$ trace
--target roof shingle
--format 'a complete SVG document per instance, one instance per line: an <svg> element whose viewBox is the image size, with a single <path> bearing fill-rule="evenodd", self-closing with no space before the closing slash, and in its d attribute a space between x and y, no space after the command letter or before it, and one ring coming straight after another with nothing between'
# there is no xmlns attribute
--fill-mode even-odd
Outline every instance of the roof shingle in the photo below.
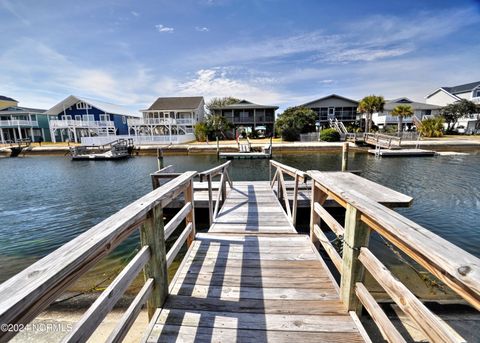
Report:
<svg viewBox="0 0 480 343"><path fill-rule="evenodd" d="M197 109L203 101L203 96L198 96L196 97L159 97L147 110L181 110L179 109L192 110Z"/></svg>

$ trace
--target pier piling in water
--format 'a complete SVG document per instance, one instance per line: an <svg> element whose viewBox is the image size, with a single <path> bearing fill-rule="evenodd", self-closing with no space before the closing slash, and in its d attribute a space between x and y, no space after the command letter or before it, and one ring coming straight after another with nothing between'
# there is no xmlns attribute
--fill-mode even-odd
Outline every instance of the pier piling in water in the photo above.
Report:
<svg viewBox="0 0 480 343"><path fill-rule="evenodd" d="M350 143L346 142L343 144L342 151L342 172L343 172L347 171L348 167L348 158L349 148L349 144Z"/></svg>
<svg viewBox="0 0 480 343"><path fill-rule="evenodd" d="M163 169L164 167L163 153L163 149L157 149L157 156L158 170Z"/></svg>

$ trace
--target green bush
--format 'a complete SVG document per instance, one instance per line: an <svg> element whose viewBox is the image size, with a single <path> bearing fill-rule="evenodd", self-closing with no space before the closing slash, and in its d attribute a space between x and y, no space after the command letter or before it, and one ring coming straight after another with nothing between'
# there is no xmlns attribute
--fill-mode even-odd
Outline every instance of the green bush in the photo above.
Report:
<svg viewBox="0 0 480 343"><path fill-rule="evenodd" d="M282 140L287 141L298 141L300 138L300 130L294 127L286 127L282 129L281 134Z"/></svg>
<svg viewBox="0 0 480 343"><path fill-rule="evenodd" d="M335 129L331 128L329 128L322 130L320 133L320 139L321 141L332 142L336 142L340 141L340 135Z"/></svg>
<svg viewBox="0 0 480 343"><path fill-rule="evenodd" d="M200 122L196 124L194 128L194 134L196 138L197 141L201 142L205 142L208 135L208 129L207 125L203 122Z"/></svg>
<svg viewBox="0 0 480 343"><path fill-rule="evenodd" d="M444 122L445 122L443 117L433 117L435 118L426 119L422 120L420 124L418 125L417 130L423 137L439 137L443 136L444 128Z"/></svg>

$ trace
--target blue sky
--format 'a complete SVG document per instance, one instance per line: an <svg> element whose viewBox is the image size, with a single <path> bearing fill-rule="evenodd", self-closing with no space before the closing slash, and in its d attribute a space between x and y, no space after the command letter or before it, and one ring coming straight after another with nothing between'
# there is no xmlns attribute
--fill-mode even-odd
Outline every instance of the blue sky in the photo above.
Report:
<svg viewBox="0 0 480 343"><path fill-rule="evenodd" d="M264 104L275 104L283 108L334 93L353 98L360 98L369 94L379 94L389 98L405 96L421 101L428 92L442 86L461 84L480 80L480 1L409 1L324 1L250 0L106 1L0 0L0 32L2 39L0 54L0 94L14 97L24 106L49 108L70 94L91 97L118 104L123 104L136 111L149 105L158 96L204 95L207 99L216 96L233 96Z"/></svg>

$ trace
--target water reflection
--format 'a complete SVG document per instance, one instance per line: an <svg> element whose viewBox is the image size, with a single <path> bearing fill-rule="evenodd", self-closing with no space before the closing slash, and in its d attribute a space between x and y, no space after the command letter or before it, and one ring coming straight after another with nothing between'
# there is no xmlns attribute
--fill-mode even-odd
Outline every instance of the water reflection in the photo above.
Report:
<svg viewBox="0 0 480 343"><path fill-rule="evenodd" d="M1 159L0 164L1 185L0 203L0 281L4 280L43 256L47 254L146 193L151 189L149 174L157 169L156 157L137 157L121 162L71 161L65 157L36 156L12 159ZM464 156L442 156L431 158L390 158L378 159L364 154L352 153L349 168L363 170L362 176L414 197L414 203L411 208L399 209L399 212L466 250L480 257L480 234L480 154L476 153ZM306 152L301 154L281 154L273 156L277 160L304 170L314 169L323 170L339 170L341 163L339 154ZM268 160L234 160L232 164L231 175L234 180L266 180L268 176ZM177 171L195 170L199 171L207 169L219 163L213 155L165 156L165 164L173 164ZM133 236L114 254L119 257L138 244L138 237Z"/></svg>

